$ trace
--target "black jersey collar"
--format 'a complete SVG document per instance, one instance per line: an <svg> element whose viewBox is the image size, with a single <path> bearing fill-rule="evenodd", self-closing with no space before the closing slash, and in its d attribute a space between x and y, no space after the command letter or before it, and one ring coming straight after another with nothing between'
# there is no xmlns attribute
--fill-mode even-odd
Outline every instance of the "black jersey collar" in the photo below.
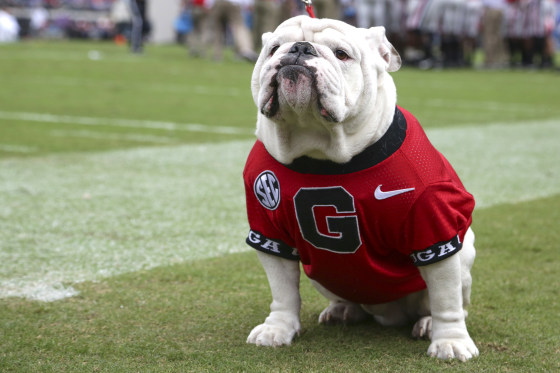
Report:
<svg viewBox="0 0 560 373"><path fill-rule="evenodd" d="M301 173L327 175L346 174L360 171L371 167L385 160L400 148L406 137L407 124L404 116L397 106L396 108L393 120L386 133L376 142L365 149L360 153L356 155L348 162L342 164L327 160L320 160L304 156L295 159L292 163L284 166L294 171Z"/></svg>

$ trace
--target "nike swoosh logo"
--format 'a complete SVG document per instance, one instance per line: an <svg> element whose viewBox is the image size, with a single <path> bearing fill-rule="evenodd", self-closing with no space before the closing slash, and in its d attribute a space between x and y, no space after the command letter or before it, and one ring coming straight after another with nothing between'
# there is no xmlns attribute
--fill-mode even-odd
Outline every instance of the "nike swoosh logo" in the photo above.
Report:
<svg viewBox="0 0 560 373"><path fill-rule="evenodd" d="M382 191L381 188L381 183L376 189L374 195L377 200L382 200L402 194L408 192L415 190L415 188L411 188L401 189L389 191Z"/></svg>

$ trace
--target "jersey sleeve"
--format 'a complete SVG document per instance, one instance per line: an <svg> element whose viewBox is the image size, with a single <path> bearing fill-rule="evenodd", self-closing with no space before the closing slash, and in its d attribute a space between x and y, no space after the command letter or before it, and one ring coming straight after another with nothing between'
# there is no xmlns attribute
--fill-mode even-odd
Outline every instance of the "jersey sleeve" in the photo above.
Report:
<svg viewBox="0 0 560 373"><path fill-rule="evenodd" d="M256 230L250 229L248 236L246 239L246 243L250 246L259 251L267 253L272 255L281 257L285 259L294 260L299 260L300 258L297 250L291 247L280 240L277 240L268 238L264 235Z"/></svg>
<svg viewBox="0 0 560 373"><path fill-rule="evenodd" d="M445 182L428 186L415 202L403 224L402 237L403 242L401 247L405 249L415 265L420 266L432 264L447 258L457 253L461 249L464 236L472 221L472 212L474 208L474 198L462 186L452 182Z"/></svg>
<svg viewBox="0 0 560 373"><path fill-rule="evenodd" d="M244 175L245 181L246 203L248 219L250 228L246 241L247 244L257 250L276 256L291 260L301 260L297 250L284 242L281 230L277 225L276 218L273 223L272 216L277 212L264 207L255 195L253 187L254 180L246 174Z"/></svg>

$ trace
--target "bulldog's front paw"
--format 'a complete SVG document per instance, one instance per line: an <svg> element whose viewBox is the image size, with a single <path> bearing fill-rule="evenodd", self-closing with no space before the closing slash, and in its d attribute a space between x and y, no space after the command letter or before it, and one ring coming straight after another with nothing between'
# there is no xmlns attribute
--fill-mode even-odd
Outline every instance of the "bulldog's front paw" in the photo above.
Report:
<svg viewBox="0 0 560 373"><path fill-rule="evenodd" d="M301 327L298 317L284 312L272 312L263 324L257 326L253 329L248 337L247 342L261 346L270 346L275 347L285 345L290 345L292 340L296 334L299 334Z"/></svg>
<svg viewBox="0 0 560 373"><path fill-rule="evenodd" d="M333 302L324 310L323 310L319 317L319 323L328 325L337 324L341 324L345 325L364 321L369 315L364 311L360 305L348 302Z"/></svg>
<svg viewBox="0 0 560 373"><path fill-rule="evenodd" d="M438 339L433 341L429 347L427 352L429 356L446 360L456 358L463 362L479 355L479 351L470 337L466 337L455 339Z"/></svg>

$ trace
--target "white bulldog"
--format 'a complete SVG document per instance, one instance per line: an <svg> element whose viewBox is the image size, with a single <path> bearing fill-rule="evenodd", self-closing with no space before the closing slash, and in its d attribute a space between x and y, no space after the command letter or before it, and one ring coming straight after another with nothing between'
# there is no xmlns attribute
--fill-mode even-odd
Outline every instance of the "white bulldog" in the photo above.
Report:
<svg viewBox="0 0 560 373"><path fill-rule="evenodd" d="M249 156L244 173L250 230L247 243L256 249L268 278L273 298L270 315L250 333L247 342L265 346L289 345L301 329L299 315L301 303L299 292L300 263L318 291L331 301L318 318L323 324L358 322L371 315L382 325L398 325L412 321L414 338L431 338L428 355L444 359L468 360L479 354L465 326L466 308L470 301L471 281L470 270L475 258L474 235L470 227L474 201L464 188L448 162L431 145L414 117L396 104L396 87L388 72L398 71L401 64L399 55L386 38L384 27L359 29L339 21L300 16L285 21L274 32L263 34L263 47L252 76L252 93L259 110L256 133L258 140Z"/></svg>

